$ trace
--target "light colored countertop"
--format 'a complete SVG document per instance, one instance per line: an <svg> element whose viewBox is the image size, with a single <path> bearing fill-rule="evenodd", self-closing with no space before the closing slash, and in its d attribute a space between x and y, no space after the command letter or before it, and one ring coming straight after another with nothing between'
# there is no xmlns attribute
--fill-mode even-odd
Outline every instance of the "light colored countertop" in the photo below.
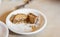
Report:
<svg viewBox="0 0 60 37"><path fill-rule="evenodd" d="M60 4L58 0L57 2L55 1L56 2L52 1L42 0L33 0L31 3L25 6L27 8L32 8L37 9L41 11L46 15L47 19L48 20L47 25L44 30L34 35L30 35L26 36L14 34L9 34L9 37L60 37ZM2 3L0 7L0 15L2 15L2 13L13 8L15 6L19 4L18 2L14 2L12 5L12 3L8 3L4 2L6 3Z"/></svg>

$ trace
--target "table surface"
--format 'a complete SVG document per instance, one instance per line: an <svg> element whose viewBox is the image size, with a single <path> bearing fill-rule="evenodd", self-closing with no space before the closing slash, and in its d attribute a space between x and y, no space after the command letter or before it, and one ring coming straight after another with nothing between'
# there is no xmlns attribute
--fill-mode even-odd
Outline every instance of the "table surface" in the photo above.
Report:
<svg viewBox="0 0 60 37"><path fill-rule="evenodd" d="M46 26L44 30L34 35L27 35L27 36L15 34L11 33L13 34L9 34L9 37L60 37L60 2L59 4L60 1L55 1L43 0L33 0L32 2L25 6L25 8L32 8L42 11L46 16L48 21ZM0 15L1 15L6 11L10 10L17 5L19 5L20 2L16 2L12 3L13 2L9 3L11 2L3 2L0 6Z"/></svg>

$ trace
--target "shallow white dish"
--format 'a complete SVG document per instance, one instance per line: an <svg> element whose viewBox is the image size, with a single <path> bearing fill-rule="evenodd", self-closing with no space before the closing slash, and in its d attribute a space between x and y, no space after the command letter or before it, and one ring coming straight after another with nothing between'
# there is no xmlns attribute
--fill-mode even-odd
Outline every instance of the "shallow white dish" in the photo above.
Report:
<svg viewBox="0 0 60 37"><path fill-rule="evenodd" d="M0 21L0 37L8 37L9 31L7 27L4 23Z"/></svg>
<svg viewBox="0 0 60 37"><path fill-rule="evenodd" d="M27 8L21 8L23 9L19 9L10 13L7 17L6 19L6 23L9 29L14 32L18 34L25 34L23 35L33 34L37 33L43 30L45 27L47 23L47 21L46 17L43 13L38 10ZM13 25L11 21L10 22L10 17L13 15L20 14L21 13L25 14L32 13L38 16L42 15L40 16L42 16L44 20L44 24L42 24L42 27L37 30L33 32L27 32L29 33L24 32L20 32L20 28L19 30L20 26L18 25Z"/></svg>

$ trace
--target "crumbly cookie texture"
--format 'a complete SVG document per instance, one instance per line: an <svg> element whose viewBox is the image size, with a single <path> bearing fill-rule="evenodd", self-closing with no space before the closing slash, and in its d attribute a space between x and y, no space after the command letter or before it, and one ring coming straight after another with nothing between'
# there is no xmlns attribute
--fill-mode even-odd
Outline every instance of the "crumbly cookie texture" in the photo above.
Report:
<svg viewBox="0 0 60 37"><path fill-rule="evenodd" d="M23 14L18 14L13 16L9 19L14 23L26 22L25 19L26 21L27 15Z"/></svg>
<svg viewBox="0 0 60 37"><path fill-rule="evenodd" d="M27 15L23 14L17 14L15 17L16 20L25 20L27 17Z"/></svg>

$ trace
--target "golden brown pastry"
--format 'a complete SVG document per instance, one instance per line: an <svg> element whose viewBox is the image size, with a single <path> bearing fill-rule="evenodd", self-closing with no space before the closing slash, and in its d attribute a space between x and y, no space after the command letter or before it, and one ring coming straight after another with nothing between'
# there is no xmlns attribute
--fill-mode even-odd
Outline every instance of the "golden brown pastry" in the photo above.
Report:
<svg viewBox="0 0 60 37"><path fill-rule="evenodd" d="M27 14L29 15L22 14L18 14L11 17L10 20L14 23L21 23L19 22L23 23L27 23L34 24L37 18L38 17L31 13Z"/></svg>
<svg viewBox="0 0 60 37"><path fill-rule="evenodd" d="M29 13L28 17L31 24L32 22L32 24L35 23L37 16L33 15L35 14Z"/></svg>
<svg viewBox="0 0 60 37"><path fill-rule="evenodd" d="M18 14L13 17L13 15L10 20L14 23L25 22L27 21L25 21L27 17L27 15L23 14Z"/></svg>

